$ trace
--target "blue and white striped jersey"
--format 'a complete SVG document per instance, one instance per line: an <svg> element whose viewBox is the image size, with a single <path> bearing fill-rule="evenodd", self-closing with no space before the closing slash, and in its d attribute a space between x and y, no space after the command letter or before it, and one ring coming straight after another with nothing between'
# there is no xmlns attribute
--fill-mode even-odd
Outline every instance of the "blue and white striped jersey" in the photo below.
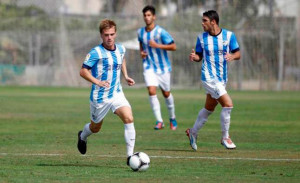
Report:
<svg viewBox="0 0 300 183"><path fill-rule="evenodd" d="M198 35L197 39L196 48L195 47L196 53L201 53L203 56L202 69L201 80L209 82L215 80L220 82L227 83L228 78L227 73L227 63L225 59L226 53L233 53L239 50L239 45L237 41L236 37L234 33L225 29L221 29L223 30L217 36L212 36L207 32L202 33Z"/></svg>
<svg viewBox="0 0 300 183"><path fill-rule="evenodd" d="M91 88L90 101L97 103L101 103L112 98L114 94L122 91L122 87L120 83L121 68L122 66L124 56L126 51L124 46L119 44L115 44L116 49L112 51L104 48L102 44L92 49L87 55L82 67L89 69L91 69L92 76L102 81L106 81L110 82L110 86L107 88L103 87L99 87L98 85L93 84Z"/></svg>
<svg viewBox="0 0 300 183"><path fill-rule="evenodd" d="M145 70L152 68L153 69L155 73L159 73L159 74L167 72L171 72L171 64L168 55L167 51L162 49L157 48L153 48L149 46L149 40L153 40L159 44L170 44L174 43L174 41L172 37L166 30L161 27L157 25L156 25L154 29L149 32L147 32L145 27L138 29L137 33L139 42L142 43L143 50L148 53L148 56L144 59L143 60L143 66Z"/></svg>

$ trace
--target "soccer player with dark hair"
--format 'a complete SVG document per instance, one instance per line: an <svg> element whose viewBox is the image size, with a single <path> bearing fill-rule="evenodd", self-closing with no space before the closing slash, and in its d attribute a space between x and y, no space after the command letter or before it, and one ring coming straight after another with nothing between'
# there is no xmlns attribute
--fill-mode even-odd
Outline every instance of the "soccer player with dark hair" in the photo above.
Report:
<svg viewBox="0 0 300 183"><path fill-rule="evenodd" d="M207 120L209 115L211 115L219 102L222 108L220 116L220 120L222 132L221 144L225 146L228 149L233 149L237 147L232 141L229 135L230 120L233 103L229 95L226 90L226 84L228 80L228 74L227 63L235 60L239 60L241 56L238 42L234 33L228 30L219 27L219 17L216 11L211 10L203 13L202 26L204 30L197 38L196 48L192 50L189 56L190 61L198 62L202 61L201 78L202 84L206 91L206 100L204 108L199 111L198 116L193 127L186 130L186 133L189 139L192 149L197 150L197 136L199 131L203 126Z"/></svg>
<svg viewBox="0 0 300 183"><path fill-rule="evenodd" d="M166 103L168 110L171 130L176 130L177 124L175 113L175 107L173 95L171 93L171 81L171 62L168 56L167 51L176 51L176 45L171 35L164 29L158 25L155 24L156 17L155 12L155 7L147 5L142 11L144 19L146 26L141 28L137 30L138 35L138 39L140 44L140 55L143 60L144 76L145 81L148 91L150 104L156 119L156 124L154 128L155 130L164 129L164 124L161 113L160 104L156 92L157 87L160 87Z"/></svg>
<svg viewBox="0 0 300 183"><path fill-rule="evenodd" d="M116 33L117 28L114 21L108 19L101 21L99 28L101 38L103 43L93 48L87 55L80 71L80 76L92 83L90 98L90 119L91 121L84 126L83 130L78 132L78 142L77 146L80 153L85 155L87 148L87 137L94 133L99 132L102 126L104 118L111 109L114 114L120 117L124 124L124 136L127 147L127 156L129 157L133 154L135 142L135 137L136 135L131 107L124 95L120 80L121 70L123 75L129 86L136 84L134 80L128 76L127 71L125 57L125 46L115 43Z"/></svg>

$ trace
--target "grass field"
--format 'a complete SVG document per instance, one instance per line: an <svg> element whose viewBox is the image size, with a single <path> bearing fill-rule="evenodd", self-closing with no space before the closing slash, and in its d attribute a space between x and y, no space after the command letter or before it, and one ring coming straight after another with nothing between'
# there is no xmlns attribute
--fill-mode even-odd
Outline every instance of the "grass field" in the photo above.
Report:
<svg viewBox="0 0 300 183"><path fill-rule="evenodd" d="M206 125L200 132L198 138L198 152L191 151L185 132L186 128L192 127L198 112L202 107L205 99L204 90L173 90L176 106L176 113L179 124L178 130L171 131L167 122L165 130L155 131L153 129L155 119L150 108L146 89L125 89L125 94L132 106L134 114L137 137L135 151L144 151L151 157L151 165L147 172L133 172L126 165L124 134L123 123L111 112L105 119L101 132L90 136L88 142L88 150L85 156L80 155L76 148L77 134L89 120L89 88L11 87L5 87L1 86L0 93L0 182L130 182L257 182L300 182L300 97L299 92L278 92L234 91L230 93L235 105L231 119L231 137L237 146L237 150L226 150L220 144L220 127L219 120L220 106L210 118ZM167 112L164 101L159 93L164 121L168 118Z"/></svg>

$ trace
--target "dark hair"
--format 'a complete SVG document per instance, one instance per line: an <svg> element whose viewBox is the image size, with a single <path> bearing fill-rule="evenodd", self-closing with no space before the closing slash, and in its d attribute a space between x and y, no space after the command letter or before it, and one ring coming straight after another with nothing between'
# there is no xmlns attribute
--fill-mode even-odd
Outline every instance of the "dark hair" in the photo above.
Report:
<svg viewBox="0 0 300 183"><path fill-rule="evenodd" d="M142 11L144 15L147 11L150 11L154 16L155 14L155 8L153 6L149 5L148 5L144 7Z"/></svg>
<svg viewBox="0 0 300 183"><path fill-rule="evenodd" d="M218 26L219 22L219 17L218 13L214 10L210 10L205 12L204 11L203 16L209 17L208 18L211 20L209 21L215 20Z"/></svg>
<svg viewBox="0 0 300 183"><path fill-rule="evenodd" d="M102 33L104 29L109 29L113 27L115 28L115 31L117 31L117 27L114 21L107 19L105 19L101 21L99 27L99 32Z"/></svg>

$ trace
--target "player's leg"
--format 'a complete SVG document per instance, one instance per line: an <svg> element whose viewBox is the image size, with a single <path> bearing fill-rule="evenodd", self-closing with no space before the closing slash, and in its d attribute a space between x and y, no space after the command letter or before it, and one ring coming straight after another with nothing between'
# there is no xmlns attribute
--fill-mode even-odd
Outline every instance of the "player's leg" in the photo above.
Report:
<svg viewBox="0 0 300 183"><path fill-rule="evenodd" d="M160 103L156 94L156 87L154 86L148 86L147 89L148 89L149 97L149 101L153 112L156 120L156 126L153 128L157 130L160 129L164 128L163 119L162 119Z"/></svg>
<svg viewBox="0 0 300 183"><path fill-rule="evenodd" d="M202 81L202 84L206 91L206 99L204 108L202 108L199 112L196 120L194 124L193 128L190 129L190 133L191 133L196 136L207 120L209 115L213 112L218 103L216 99L216 93L218 93L214 82L208 82Z"/></svg>
<svg viewBox="0 0 300 183"><path fill-rule="evenodd" d="M223 95L218 99L218 101L222 107L222 112L221 110L220 118L222 133L222 137L221 144L225 146L228 149L232 149L236 148L236 145L234 144L230 138L229 134L230 122L231 117L231 113L233 106L233 105L232 101L230 97L227 93Z"/></svg>
<svg viewBox="0 0 300 183"><path fill-rule="evenodd" d="M135 143L136 134L134 125L132 112L130 107L126 106L125 106L118 108L115 112L116 116L117 114L123 122L124 124L124 136L126 144L127 150L127 155L128 157L132 155L134 151L134 147Z"/></svg>
<svg viewBox="0 0 300 183"><path fill-rule="evenodd" d="M98 133L100 130L102 126L103 120L102 120L98 123L96 123L92 121L91 122L86 124L84 127L80 136L81 138L81 140L87 141L87 137L94 133Z"/></svg>
<svg viewBox="0 0 300 183"><path fill-rule="evenodd" d="M112 108L111 108L114 114L118 115L124 124L124 136L126 144L127 152L127 156L129 157L133 154L134 150L135 140L136 134L134 126L134 121L131 107L129 103L122 92L115 95L114 100L112 103ZM127 160L129 159L128 157Z"/></svg>
<svg viewBox="0 0 300 183"><path fill-rule="evenodd" d="M208 117L214 110L218 103L215 97L216 93L218 93L216 89L215 82L210 82L202 81L202 84L206 91L206 98L205 107L199 111L197 118L194 124L193 128L191 128L186 130L186 133L189 138L191 147L195 150L197 149L197 144L196 146L197 140L197 136L199 131L207 121Z"/></svg>
<svg viewBox="0 0 300 183"><path fill-rule="evenodd" d="M218 104L217 100L213 98L212 98L210 94L207 94L206 97L205 107L200 110L198 114L197 118L192 129L191 130L193 134L197 135L200 129L203 127L207 120L209 115L212 114L215 108Z"/></svg>
<svg viewBox="0 0 300 183"><path fill-rule="evenodd" d="M161 113L160 103L157 96L156 91L158 84L157 78L155 73L153 72L155 71L149 71L145 74L144 75L145 79L149 96L149 101L156 120L156 126L153 128L157 130L159 129L163 129L164 127L163 121Z"/></svg>
<svg viewBox="0 0 300 183"><path fill-rule="evenodd" d="M96 133L100 131L103 121L102 119L99 123L96 123L92 121L84 126L83 130L78 132L78 140L77 147L79 151L81 154L85 154L86 153L87 145L87 137L94 133Z"/></svg>
<svg viewBox="0 0 300 183"><path fill-rule="evenodd" d="M86 153L87 145L87 138L94 133L95 133L99 132L102 126L103 120L103 119L109 110L111 105L112 104L95 104L91 102L90 105L90 116L91 122L86 124L83 129L83 130L78 132L78 140L77 147L79 151L81 154L85 154Z"/></svg>
<svg viewBox="0 0 300 183"><path fill-rule="evenodd" d="M216 100L217 99L212 98L210 94L207 94L206 97L205 107L200 110L198 114L197 118L194 124L193 128L188 129L187 128L186 133L189 138L191 147L195 150L197 150L197 138L199 130L203 127L207 120L209 115L213 113L214 110L218 103Z"/></svg>
<svg viewBox="0 0 300 183"><path fill-rule="evenodd" d="M164 126L163 121L161 114L160 103L156 94L156 89L158 85L157 75L156 75L152 69L148 69L150 70L145 70L143 74L144 74L144 77L148 92L149 96L149 101L153 112L156 119L156 126L153 128L157 130L159 129L163 129Z"/></svg>
<svg viewBox="0 0 300 183"><path fill-rule="evenodd" d="M164 74L158 75L158 77L159 85L161 89L163 96L164 96L166 105L168 110L170 123L170 129L172 130L176 130L177 128L177 124L175 112L175 105L173 96L171 92L170 93L171 87L170 78L171 74L169 72Z"/></svg>
<svg viewBox="0 0 300 183"><path fill-rule="evenodd" d="M176 130L178 125L177 126L177 122L175 112L175 107L174 98L171 92L169 91L165 91L162 89L161 88L162 92L163 96L164 96L166 105L168 110L170 125L170 129L172 130Z"/></svg>

